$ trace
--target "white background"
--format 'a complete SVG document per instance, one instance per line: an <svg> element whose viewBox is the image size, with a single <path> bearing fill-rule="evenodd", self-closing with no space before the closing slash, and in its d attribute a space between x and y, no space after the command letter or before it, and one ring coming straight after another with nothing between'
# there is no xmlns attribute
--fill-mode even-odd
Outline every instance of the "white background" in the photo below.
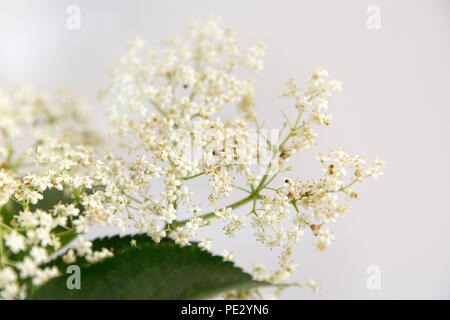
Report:
<svg viewBox="0 0 450 320"><path fill-rule="evenodd" d="M318 151L327 151L329 147L344 146L349 153L358 153L370 160L379 154L389 162L385 175L356 188L360 197L348 216L333 226L338 241L325 252L316 252L310 244L312 239L308 236L295 255L300 267L293 280L303 281L310 275L320 279L323 288L317 296L307 289L291 288L282 297L292 299L315 298L450 298L449 174L450 92L450 1L331 1L252 1L248 0L206 1L10 1L0 0L0 86L11 88L16 82L26 80L52 92L63 85L92 104L96 115L102 114L97 97L98 90L107 84L106 69L123 54L126 41L140 34L148 43L158 43L161 38L184 34L186 13L201 19L212 13L222 16L224 25L233 30L240 45L246 47L261 39L266 41L269 49L265 60L265 69L256 80L258 112L269 128L278 128L282 120L280 108L292 113L293 107L276 97L285 82L292 76L304 85L316 64L323 64L329 67L330 74L344 81L343 91L331 99L330 110L334 116L331 128L320 131L319 147L295 159L296 174L301 176L316 175L320 167L311 159ZM226 247L234 252L239 265L249 269L254 262L273 260L277 256L258 245L249 234L243 234L230 241L218 236L213 249L219 251ZM71 31L66 28L67 8L71 3L81 7L81 30ZM366 25L368 5L379 5L381 12L381 30L369 30ZM368 265L378 265L381 270L381 290L369 290L366 285ZM95 119L101 129L105 129L105 120Z"/></svg>

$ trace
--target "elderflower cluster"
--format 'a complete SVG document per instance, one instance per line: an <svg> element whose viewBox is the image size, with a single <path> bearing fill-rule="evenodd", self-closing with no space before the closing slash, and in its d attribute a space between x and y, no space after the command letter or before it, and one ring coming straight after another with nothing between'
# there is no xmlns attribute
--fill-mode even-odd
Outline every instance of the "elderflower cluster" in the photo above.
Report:
<svg viewBox="0 0 450 320"><path fill-rule="evenodd" d="M249 133L250 124L248 120L254 118L254 90L250 76L240 77L238 71L255 72L261 70L265 44L260 42L242 54L238 50L232 32L219 28L217 19L209 19L203 25L192 20L186 39L171 39L164 42L162 53L153 48L145 48L142 40L138 39L130 43L127 53L111 71L112 81L104 94L107 102L112 136L118 137L121 145L126 147L130 153L136 155L136 161L131 164L137 177L139 191L137 197L140 201L138 211L132 215L139 231L147 232L156 242L173 230L177 242L185 245L202 223L200 218L174 230L162 229L164 225L169 225L177 219L176 208L184 204L187 210L193 212L193 206L189 204L192 194L188 180L200 175L207 175L211 189L208 199L213 204L219 200L230 196L236 177L243 176L252 183L258 179L257 174L251 170L258 147L258 139ZM217 112L229 104L236 104L240 112L236 116L225 119L216 116ZM149 185L159 179L163 180L164 190L159 195L148 192Z"/></svg>
<svg viewBox="0 0 450 320"><path fill-rule="evenodd" d="M0 296L7 299L21 297L25 297L27 292L34 286L39 286L62 272L55 267L46 267L45 264L51 255L78 235L74 246L63 257L63 262L70 263L77 257L83 257L92 264L113 254L105 248L99 251L93 251L91 242L83 239L83 235L87 233L93 224L123 226L123 222L117 212L122 212L128 203L124 196L127 180L121 173L122 162L109 155L103 159L95 158L92 151L86 146L71 147L69 144L52 140L46 140L27 151L23 157L38 167L34 172L19 177L12 170L0 169L0 206L4 207L6 212L15 212L13 216L1 216L0 225L0 242L1 254L0 261L2 268L0 272ZM52 198L52 194L59 194L62 201L48 204L46 208L39 208L40 202Z"/></svg>
<svg viewBox="0 0 450 320"><path fill-rule="evenodd" d="M377 177L385 163L380 160L370 167L364 167L364 161L358 156L351 156L339 149L331 151L329 155L318 157L324 166L324 177L319 180L288 178L288 162L296 154L317 144L315 126L329 126L332 116L327 112L329 99L333 92L341 90L341 83L334 79L329 80L327 70L321 66L316 68L304 92L291 79L280 96L293 100L298 113L297 120L284 123L289 132L275 140L263 133L256 119L252 73L262 70L265 45L262 41L242 52L237 46L231 32L220 28L218 20L212 17L203 23L191 20L186 37L165 40L161 50L146 46L140 38L129 44L127 53L111 71L112 80L104 93L112 126L111 133L128 152L139 182L135 196L139 202L138 210L130 216L139 230L146 232L156 241L171 235L179 245L188 245L199 233L200 227L207 226L213 220L222 223L225 234L231 236L250 225L259 242L270 248L280 247L281 251L278 270L264 276L267 281L284 282L297 267L292 258L295 247L306 230L311 230L316 239L315 246L322 251L334 241L334 235L326 225L344 214L348 209L350 200L358 198L350 186L369 177ZM201 208L191 200L193 195L191 179L206 175L211 192L207 196L212 211L199 215ZM218 205L219 200L227 199L232 192L248 192L242 200L225 206ZM148 192L151 183L162 180L164 190L159 194ZM235 116L222 116L221 110L235 108ZM184 219L179 218L180 211L191 212L192 216ZM278 187L268 186L283 177L284 183ZM247 204L251 204L251 212L236 209ZM201 241L201 248L210 247L210 242ZM241 188L235 185L237 180L245 182ZM265 170L261 171L261 163L268 163ZM250 134L256 125L257 135ZM223 257L231 258L227 250Z"/></svg>
<svg viewBox="0 0 450 320"><path fill-rule="evenodd" d="M111 157L94 160L93 153L87 146L99 142L99 137L90 124L86 105L72 96L67 90L61 90L57 96L52 96L28 84L20 84L9 94L0 89L0 299L25 298L32 288L41 285L62 272L55 267L45 266L51 255L78 235L80 240L94 223L105 223L119 225L117 218L113 216L114 210L121 211L124 206L117 184L118 180L114 175L121 169L120 163L109 163ZM90 250L76 252L90 262L99 261L111 255L107 250L95 251ZM31 145L23 154L18 146L22 144ZM73 144L82 143L77 147L72 147L69 143ZM64 201L53 202L55 197Z"/></svg>
<svg viewBox="0 0 450 320"><path fill-rule="evenodd" d="M301 90L292 79L280 96L290 99L298 114L294 121L286 120L281 131L274 136L262 128L256 119L255 93L252 76L262 70L265 44L260 42L246 50L239 49L230 30L221 28L218 19L211 18L202 23L191 20L186 37L164 40L159 49L145 46L144 40L137 39L129 43L127 52L110 71L111 81L100 96L106 105L110 127L111 145L119 147L101 155L95 153L86 141L76 141L53 131L55 140L46 135L21 157L35 165L35 169L20 176L11 164L10 144L0 145L0 155L6 159L0 173L0 207L17 208L14 216L0 220L1 244L0 296L6 298L22 297L33 286L38 286L58 274L59 270L44 266L50 254L72 241L61 259L70 264L80 256L93 263L113 255L105 248L94 252L91 242L83 238L93 224L118 226L122 230L130 230L145 233L156 243L169 236L180 246L190 245L200 236L203 229L214 223L221 225L226 236L231 237L238 232L251 232L260 244L280 251L278 268L269 272L262 263L255 266L254 277L282 284L296 269L294 250L306 232L312 232L316 249L323 250L332 244L334 237L330 225L348 211L351 201L359 197L352 186L369 178L378 178L385 163L378 159L369 167L360 156L351 156L339 148L317 157L323 167L323 176L319 179L291 177L289 163L295 155L318 144L316 126L330 126L331 115L327 113L329 97L342 88L339 81L328 78L327 70L320 66L316 68L305 90ZM39 112L45 120L27 120L14 114L12 103L0 93L0 110L7 114L7 121L0 124L0 133L14 132L14 128L34 124L39 128L54 118L64 128L72 129L72 125L65 123L59 113ZM23 110L42 108L49 111L47 100L28 92L19 96L20 105L28 106ZM38 206L49 197L50 192L64 193L64 200L44 209ZM193 182L198 179L208 183L209 193L196 194ZM213 240L204 238L197 245L204 250L211 250ZM234 254L224 249L223 260L233 260ZM310 281L307 285L317 291L319 283ZM242 194L241 200L230 203L229 198ZM236 296L246 296L251 293L239 292ZM73 99L67 106L79 105ZM201 203L193 196L203 196ZM73 119L82 119L73 113Z"/></svg>
<svg viewBox="0 0 450 320"><path fill-rule="evenodd" d="M97 143L99 139L89 120L88 106L83 102L77 99L67 90L61 89L56 96L40 91L30 84L23 83L17 86L10 95L0 87L0 112L1 116L0 127L0 140L4 146L0 144L0 161L5 158L8 151L5 147L12 143L14 138L18 138L19 134L31 131L32 135L35 140L44 139L48 137L64 139L65 142L74 143L90 144Z"/></svg>

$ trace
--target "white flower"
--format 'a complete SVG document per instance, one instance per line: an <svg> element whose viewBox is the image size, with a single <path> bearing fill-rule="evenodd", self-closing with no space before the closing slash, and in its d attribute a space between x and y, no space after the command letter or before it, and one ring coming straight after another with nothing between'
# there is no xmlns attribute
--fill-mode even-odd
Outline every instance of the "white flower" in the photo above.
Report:
<svg viewBox="0 0 450 320"><path fill-rule="evenodd" d="M234 259L234 257L233 253L228 251L229 250L224 249L222 253L222 254L224 261L230 261Z"/></svg>
<svg viewBox="0 0 450 320"><path fill-rule="evenodd" d="M0 291L0 297L2 297L7 300L15 299L19 294L20 290L20 286L16 283L10 283L6 285L5 285L3 290Z"/></svg>
<svg viewBox="0 0 450 320"><path fill-rule="evenodd" d="M19 262L17 265L17 267L20 272L20 274L21 278L25 278L33 276L37 273L38 268L36 263L29 257L25 257L23 261Z"/></svg>
<svg viewBox="0 0 450 320"><path fill-rule="evenodd" d="M206 250L207 250L207 251L211 249L211 243L212 243L210 239L204 238L199 243L198 245L201 249Z"/></svg>
<svg viewBox="0 0 450 320"><path fill-rule="evenodd" d="M232 209L231 207L224 207L220 209L215 211L215 215L218 217L223 218L221 219L226 219L231 217L231 213Z"/></svg>
<svg viewBox="0 0 450 320"><path fill-rule="evenodd" d="M33 279L33 283L35 286L39 286L51 279L59 275L60 274L56 266L52 266L54 267L47 267L44 269L39 269L37 270L34 278Z"/></svg>
<svg viewBox="0 0 450 320"><path fill-rule="evenodd" d="M26 199L27 199L33 204L37 204L38 201L43 199L43 195L36 191L27 191L26 194Z"/></svg>
<svg viewBox="0 0 450 320"><path fill-rule="evenodd" d="M24 210L19 213L18 222L19 220L20 225L26 228L31 228L36 227L39 223L38 215L28 210Z"/></svg>
<svg viewBox="0 0 450 320"><path fill-rule="evenodd" d="M307 286L312 289L313 289L313 292L316 293L320 290L320 286L319 282L315 279L311 277L310 277L307 283Z"/></svg>
<svg viewBox="0 0 450 320"><path fill-rule="evenodd" d="M67 264L70 264L75 262L76 260L76 255L74 250L73 249L69 249L66 254L65 253L62 257L63 262Z"/></svg>
<svg viewBox="0 0 450 320"><path fill-rule="evenodd" d="M95 263L103 260L109 257L113 257L113 253L107 249L103 247L101 251L96 251L92 252L86 256L86 260L91 263Z"/></svg>
<svg viewBox="0 0 450 320"><path fill-rule="evenodd" d="M0 288L8 284L16 281L17 279L17 275L13 268L8 266L7 266L0 270Z"/></svg>
<svg viewBox="0 0 450 320"><path fill-rule="evenodd" d="M84 256L88 255L92 253L92 242L87 240L84 240L83 237L79 236L78 236L75 241L74 249L75 249L80 256Z"/></svg>
<svg viewBox="0 0 450 320"><path fill-rule="evenodd" d="M47 251L44 248L40 247L33 247L30 252L31 257L32 257L37 264L41 264L41 263L45 262L48 257Z"/></svg>
<svg viewBox="0 0 450 320"><path fill-rule="evenodd" d="M6 246L15 254L19 253L21 251L25 250L25 238L20 234L14 230L8 234L5 234L3 237L5 241Z"/></svg>

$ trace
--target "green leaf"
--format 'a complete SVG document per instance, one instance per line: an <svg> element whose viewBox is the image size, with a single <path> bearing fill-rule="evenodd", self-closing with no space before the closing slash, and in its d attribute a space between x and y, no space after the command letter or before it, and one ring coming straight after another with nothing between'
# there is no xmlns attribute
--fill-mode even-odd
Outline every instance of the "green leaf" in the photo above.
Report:
<svg viewBox="0 0 450 320"><path fill-rule="evenodd" d="M70 274L65 274L48 282L35 292L33 299L200 299L213 297L220 293L235 289L247 289L260 286L267 286L271 284L254 280L251 276L230 262L224 262L222 258L201 250L196 244L189 246L181 247L171 240L166 239L158 243L152 242L147 235L105 238L94 241L94 249L108 248L114 252L114 257L92 265L81 259L75 263L81 267L81 289L68 290L66 282ZM66 270L66 266L59 257L54 263L62 270ZM133 239L137 240L137 247L131 247L129 242Z"/></svg>
<svg viewBox="0 0 450 320"><path fill-rule="evenodd" d="M9 225L11 221L17 213L19 213L22 208L21 205L18 204L12 200L9 200L8 202L1 207L0 208L0 213L1 221L6 224Z"/></svg>
<svg viewBox="0 0 450 320"><path fill-rule="evenodd" d="M47 211L53 208L57 203L68 204L73 203L74 201L72 197L68 192L69 191L65 190L60 191L54 188L50 189L48 189L43 192L43 199L38 202L37 205L30 205L30 210L34 211L36 209L40 209L46 211Z"/></svg>

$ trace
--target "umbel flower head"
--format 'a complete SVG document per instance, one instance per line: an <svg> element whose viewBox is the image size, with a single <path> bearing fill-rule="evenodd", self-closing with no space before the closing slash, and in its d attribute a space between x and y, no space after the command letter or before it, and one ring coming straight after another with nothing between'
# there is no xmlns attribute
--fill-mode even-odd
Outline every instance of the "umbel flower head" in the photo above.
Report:
<svg viewBox="0 0 450 320"><path fill-rule="evenodd" d="M111 81L101 95L107 109L110 126L109 153L99 155L85 141L79 145L49 137L40 140L22 157L36 164L34 171L21 175L11 168L8 155L0 172L0 206L14 203L20 206L18 214L8 222L0 222L2 252L0 278L0 295L5 298L23 297L31 286L38 286L58 274L60 270L41 267L50 254L61 248L61 233L71 233L76 240L62 259L69 264L79 255L94 263L112 255L108 250L93 251L91 242L83 238L93 224L112 225L128 230L143 232L156 242L171 236L180 246L186 246L199 237L203 228L215 223L222 224L225 235L230 237L239 232L248 232L254 235L260 244L280 251L277 270L269 271L260 263L254 267L255 278L281 283L287 280L296 268L293 251L305 232L311 232L318 250L325 250L335 239L328 225L347 213L351 201L359 197L352 187L370 177L377 178L385 164L381 159L369 167L359 155L353 156L338 148L316 157L323 167L322 178L316 179L291 176L289 162L295 155L318 144L316 127L331 125L331 115L327 113L329 96L341 89L341 82L328 78L327 70L320 66L314 71L306 88L302 91L293 80L289 80L281 96L291 102L298 115L293 121L287 120L279 131L263 129L258 122L252 76L263 69L264 43L260 41L246 50L239 49L230 30L221 28L218 19L211 18L202 23L191 20L186 36L163 41L159 49L145 46L144 40L137 39L129 43L127 52L110 71ZM67 201L56 204L49 210L35 209L50 189L65 193ZM199 201L192 182L197 178L208 182L209 192ZM198 246L205 250L211 249L212 240L204 237ZM233 259L233 253L225 250L223 254L224 260ZM221 110L231 110L232 117L221 115ZM228 198L242 195L240 200L229 203ZM317 291L318 285L308 285Z"/></svg>

